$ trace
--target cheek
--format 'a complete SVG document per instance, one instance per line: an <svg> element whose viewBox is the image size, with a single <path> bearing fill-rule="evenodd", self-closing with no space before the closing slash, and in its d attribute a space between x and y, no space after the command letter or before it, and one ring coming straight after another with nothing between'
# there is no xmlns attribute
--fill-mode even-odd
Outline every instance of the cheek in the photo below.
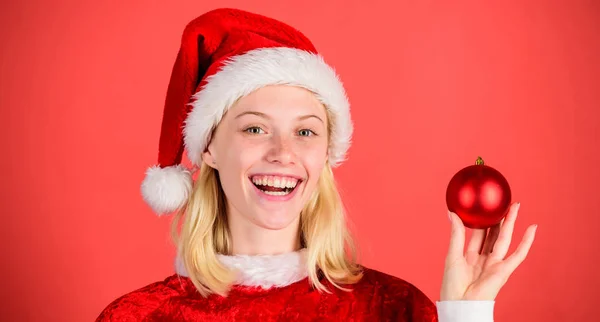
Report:
<svg viewBox="0 0 600 322"><path fill-rule="evenodd" d="M303 150L300 156L302 158L302 162L305 168L308 173L310 178L318 178L326 162L327 152L327 145L320 145L318 146L314 146L311 148Z"/></svg>
<svg viewBox="0 0 600 322"><path fill-rule="evenodd" d="M217 166L220 176L221 183L225 191L229 196L227 197L232 197L232 194L238 194L237 190L241 188L240 180L246 172L251 162L252 152L240 146L239 142L231 141L231 144L222 147L218 153Z"/></svg>
<svg viewBox="0 0 600 322"><path fill-rule="evenodd" d="M236 174L247 169L258 156L259 151L243 140L235 139L228 140L228 144L224 144L219 152L219 157L226 166L228 171L236 173Z"/></svg>

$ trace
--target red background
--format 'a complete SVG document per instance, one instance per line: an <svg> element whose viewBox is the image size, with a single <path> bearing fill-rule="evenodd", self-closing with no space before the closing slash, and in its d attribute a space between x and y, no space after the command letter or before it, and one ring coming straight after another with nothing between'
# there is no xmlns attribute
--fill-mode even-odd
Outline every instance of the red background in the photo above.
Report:
<svg viewBox="0 0 600 322"><path fill-rule="evenodd" d="M538 236L526 261L517 269L496 300L497 321L589 321L596 312L600 244L595 236L600 220L599 171L600 36L600 1L483 2L429 1L221 1L219 5L241 8L278 18L304 31L341 75L351 97L356 133L348 162L336 171L367 265L409 280L437 301L450 228L446 219L444 193L450 177L461 168L474 163L478 155L505 175L522 206L510 252L514 251L528 224L539 223ZM90 321L115 297L171 274L173 250L168 233L169 218L156 218L143 203L138 190L146 168L156 160L162 104L183 28L188 21L218 5L197 1L27 1L6 1L0 5L0 98L1 168L6 169L0 189L3 212L1 242L3 246L1 320L24 321Z"/></svg>

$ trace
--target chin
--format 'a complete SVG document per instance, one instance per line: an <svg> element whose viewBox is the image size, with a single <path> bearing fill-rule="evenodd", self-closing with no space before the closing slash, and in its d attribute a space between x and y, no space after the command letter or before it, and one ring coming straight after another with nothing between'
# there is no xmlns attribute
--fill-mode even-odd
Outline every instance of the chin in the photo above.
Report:
<svg viewBox="0 0 600 322"><path fill-rule="evenodd" d="M299 215L300 211L295 215L291 215L287 212L284 213L260 211L264 213L261 214L256 214L253 221L256 225L262 228L272 230L282 230L287 228L294 223L299 220Z"/></svg>

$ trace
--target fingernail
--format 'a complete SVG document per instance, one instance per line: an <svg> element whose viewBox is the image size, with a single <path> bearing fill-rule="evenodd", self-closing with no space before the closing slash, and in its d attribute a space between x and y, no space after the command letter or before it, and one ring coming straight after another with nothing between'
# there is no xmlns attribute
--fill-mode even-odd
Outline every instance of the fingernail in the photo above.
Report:
<svg viewBox="0 0 600 322"><path fill-rule="evenodd" d="M452 214L450 210L447 211L448 219L451 223L452 222L452 218L451 214Z"/></svg>
<svg viewBox="0 0 600 322"><path fill-rule="evenodd" d="M521 203L519 202L517 202L516 207L517 212L520 208Z"/></svg>

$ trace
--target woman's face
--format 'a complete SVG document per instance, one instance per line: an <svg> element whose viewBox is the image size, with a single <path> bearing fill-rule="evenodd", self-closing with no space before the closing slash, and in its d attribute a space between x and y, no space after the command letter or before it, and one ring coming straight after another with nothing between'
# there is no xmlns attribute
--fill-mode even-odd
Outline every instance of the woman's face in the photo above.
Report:
<svg viewBox="0 0 600 322"><path fill-rule="evenodd" d="M297 87L278 85L262 88L240 99L225 115L216 129L211 142L203 156L203 161L218 170L221 184L227 199L229 220L242 220L263 228L276 230L287 227L298 218L301 211L315 189L320 174L327 160L328 142L327 114L324 107L310 91Z"/></svg>

